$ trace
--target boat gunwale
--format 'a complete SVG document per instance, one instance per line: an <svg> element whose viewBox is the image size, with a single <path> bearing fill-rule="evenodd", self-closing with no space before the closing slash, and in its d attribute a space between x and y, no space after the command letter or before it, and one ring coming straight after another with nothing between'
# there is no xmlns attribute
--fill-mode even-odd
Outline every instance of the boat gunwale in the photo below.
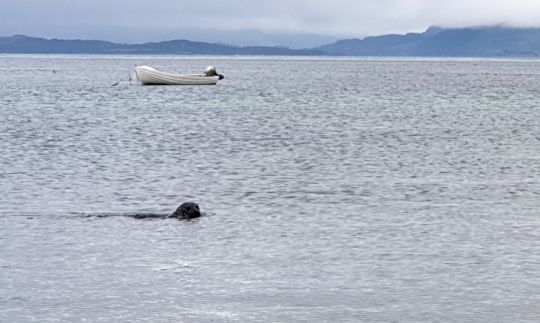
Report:
<svg viewBox="0 0 540 323"><path fill-rule="evenodd" d="M149 66L136 66L135 72L140 85L215 85L219 79L219 76L205 76L201 74L177 74L159 71Z"/></svg>

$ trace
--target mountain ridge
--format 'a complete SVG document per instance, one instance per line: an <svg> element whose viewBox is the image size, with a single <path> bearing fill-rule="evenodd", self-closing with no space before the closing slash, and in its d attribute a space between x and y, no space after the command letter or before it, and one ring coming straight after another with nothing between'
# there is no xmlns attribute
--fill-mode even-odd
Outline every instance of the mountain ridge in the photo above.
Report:
<svg viewBox="0 0 540 323"><path fill-rule="evenodd" d="M97 40L86 40L74 39L68 40L51 38L53 39L48 39L23 35L15 35L6 37L0 37L0 53L21 54L166 54L189 55L320 55L324 53L310 49L291 49L283 47L247 46L243 47L212 43L192 41L183 39L158 42L151 42L139 44L128 44Z"/></svg>
<svg viewBox="0 0 540 323"><path fill-rule="evenodd" d="M316 48L328 55L375 56L436 56L459 57L489 57L512 56L540 56L540 28L523 28L499 26L486 27L449 28L431 27L422 33L409 33L402 35L393 34L367 37L360 39L346 39Z"/></svg>
<svg viewBox="0 0 540 323"><path fill-rule="evenodd" d="M128 44L97 40L81 40L49 39L19 35L0 37L0 53L49 54L171 54L180 55L302 55L311 56L315 55L338 56L396 56L471 57L533 57L540 56L540 28L524 28L500 26L483 27L450 28L432 27L421 33L393 34L340 40L320 47L301 49L291 49L287 47L255 46L238 46L195 41L183 39L137 44Z"/></svg>

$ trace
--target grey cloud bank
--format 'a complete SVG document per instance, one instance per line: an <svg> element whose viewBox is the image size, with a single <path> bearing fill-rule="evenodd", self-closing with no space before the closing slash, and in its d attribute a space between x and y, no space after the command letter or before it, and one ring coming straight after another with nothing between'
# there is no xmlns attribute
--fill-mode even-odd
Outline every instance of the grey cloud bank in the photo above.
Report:
<svg viewBox="0 0 540 323"><path fill-rule="evenodd" d="M251 1L245 0L211 1L207 0L189 1L162 0L158 2L138 0L125 0L107 1L103 0L83 1L49 0L0 0L0 35L25 34L48 37L71 38L94 38L124 42L152 41L179 38L189 38L215 42L221 36L225 42L240 42L254 36L245 30L262 31L267 35L266 46L281 40L276 35L322 35L328 38L313 39L312 44L328 42L331 38L354 37L391 33L401 33L424 30L431 25L450 27L501 24L517 26L540 26L540 1L534 0L503 1L499 0L465 0L447 1L425 0L368 0L364 1L342 0L325 1L321 0L277 0ZM270 40L268 35L274 35L276 39ZM297 41L292 37L291 43Z"/></svg>

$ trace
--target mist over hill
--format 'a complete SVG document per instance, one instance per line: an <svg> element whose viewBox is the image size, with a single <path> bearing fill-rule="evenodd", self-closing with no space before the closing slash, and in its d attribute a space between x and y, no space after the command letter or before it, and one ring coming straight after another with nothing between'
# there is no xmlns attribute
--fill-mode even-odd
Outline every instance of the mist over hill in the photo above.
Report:
<svg viewBox="0 0 540 323"><path fill-rule="evenodd" d="M328 55L377 56L436 56L459 57L489 57L512 56L538 56L540 52L540 28L517 28L496 26L496 27L447 28L431 27L423 33L410 33L403 35L394 34L356 39L341 40L334 43L316 48Z"/></svg>
<svg viewBox="0 0 540 323"><path fill-rule="evenodd" d="M509 56L528 57L540 56L540 28L520 28L496 26L492 27L449 28L431 27L422 33L410 33L402 35L394 34L368 37L361 39L345 39L326 45L314 48L302 49L293 49L286 47L258 46L238 46L186 40L177 40L136 44L125 44L94 40L72 40L48 39L18 35L7 37L0 37L0 53L83 54L156 54L189 55L321 55L344 56L418 56L451 57L505 57Z"/></svg>

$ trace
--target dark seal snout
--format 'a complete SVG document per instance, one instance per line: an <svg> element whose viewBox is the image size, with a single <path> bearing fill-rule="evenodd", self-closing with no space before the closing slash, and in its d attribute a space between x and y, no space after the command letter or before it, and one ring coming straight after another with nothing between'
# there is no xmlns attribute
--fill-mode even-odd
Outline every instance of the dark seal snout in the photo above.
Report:
<svg viewBox="0 0 540 323"><path fill-rule="evenodd" d="M200 208L199 207L196 203L192 202L185 202L180 205L173 214L170 215L170 217L174 217L180 219L189 219L196 218L201 216Z"/></svg>

